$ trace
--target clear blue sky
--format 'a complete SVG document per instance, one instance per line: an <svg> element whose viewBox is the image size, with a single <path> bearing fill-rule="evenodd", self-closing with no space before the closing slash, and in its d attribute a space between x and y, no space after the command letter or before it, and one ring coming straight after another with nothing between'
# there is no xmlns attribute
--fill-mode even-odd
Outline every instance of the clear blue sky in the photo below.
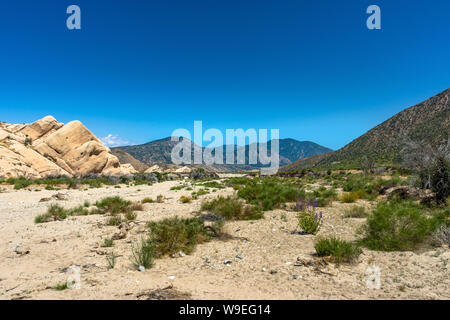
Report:
<svg viewBox="0 0 450 320"><path fill-rule="evenodd" d="M192 129L194 120L202 120L206 128L280 128L280 137L313 141L334 149L340 148L369 129L405 108L422 101L450 87L450 0L412 0L318 0L310 1L258 0L157 0L54 0L16 0L0 2L0 120L13 123L32 122L50 113L64 123L78 118L100 138L112 134L132 143L141 143L168 136L177 128ZM66 27L66 7L72 4L80 5L82 12L82 31L69 31ZM380 5L382 13L382 30L367 30L365 9L372 4Z"/></svg>

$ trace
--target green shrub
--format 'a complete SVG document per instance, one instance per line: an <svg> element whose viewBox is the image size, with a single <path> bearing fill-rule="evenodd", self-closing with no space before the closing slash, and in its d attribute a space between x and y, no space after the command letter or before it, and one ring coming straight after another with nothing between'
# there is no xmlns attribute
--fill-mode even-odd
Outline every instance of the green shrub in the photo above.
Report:
<svg viewBox="0 0 450 320"><path fill-rule="evenodd" d="M432 165L431 169L430 182L432 191L435 193L435 199L438 204L446 203L447 196L450 196L450 160L443 157L438 157Z"/></svg>
<svg viewBox="0 0 450 320"><path fill-rule="evenodd" d="M181 196L180 199L181 202L184 203L189 203L193 200L191 199L193 198L185 196Z"/></svg>
<svg viewBox="0 0 450 320"><path fill-rule="evenodd" d="M33 184L33 181L31 180L25 179L24 177L20 177L18 178L10 178L6 180L7 185L8 184L12 184L14 185L14 189L17 190L27 187Z"/></svg>
<svg viewBox="0 0 450 320"><path fill-rule="evenodd" d="M67 282L63 282L63 283L58 284L53 287L54 290L61 291L68 289L68 287Z"/></svg>
<svg viewBox="0 0 450 320"><path fill-rule="evenodd" d="M338 239L333 237L334 238L319 239L315 245L316 254L321 257L328 256L332 258L334 262L338 263L349 263L354 261L358 258L362 251L356 244Z"/></svg>
<svg viewBox="0 0 450 320"><path fill-rule="evenodd" d="M137 214L132 211L128 211L130 212L125 213L125 217L127 221L132 221L136 219L137 218Z"/></svg>
<svg viewBox="0 0 450 320"><path fill-rule="evenodd" d="M52 204L47 210L46 214L38 215L35 219L35 223L43 223L47 222L63 220L65 219L71 214L70 211L57 204Z"/></svg>
<svg viewBox="0 0 450 320"><path fill-rule="evenodd" d="M148 197L144 198L141 202L143 203L141 204L149 203L153 203L154 201L152 198Z"/></svg>
<svg viewBox="0 0 450 320"><path fill-rule="evenodd" d="M354 206L350 208L346 210L345 209L344 216L346 218L363 218L367 216L367 213L365 207L361 206Z"/></svg>
<svg viewBox="0 0 450 320"><path fill-rule="evenodd" d="M198 191L194 192L192 192L192 196L195 198L199 198L197 197L208 194L209 192L208 190L203 188L204 189L199 189Z"/></svg>
<svg viewBox="0 0 450 320"><path fill-rule="evenodd" d="M296 210L298 211L297 216L298 222L298 226L306 233L315 235L319 231L321 226L323 222L323 216L321 211L319 214L314 211L317 206L317 202L315 199L312 201L306 201L302 199L299 199L296 204Z"/></svg>
<svg viewBox="0 0 450 320"><path fill-rule="evenodd" d="M174 254L180 251L184 252L186 254L190 254L194 249L197 244L208 241L212 238L212 234L210 230L204 226L204 221L199 218L180 219L176 217L156 222L150 222L148 225L150 232L150 240L153 246L155 255L158 257Z"/></svg>
<svg viewBox="0 0 450 320"><path fill-rule="evenodd" d="M380 202L375 209L368 217L366 223L362 229L364 236L362 243L369 248L375 250L391 251L402 250L410 250L414 249L440 224L436 218L430 218L425 215L424 209L410 202L398 200L390 202Z"/></svg>
<svg viewBox="0 0 450 320"><path fill-rule="evenodd" d="M219 196L219 197L207 202L202 203L201 209L205 211L210 211L217 215L224 217L227 220L254 220L261 219L263 216L261 209L256 206L247 205L241 200L234 196L222 197L224 196Z"/></svg>
<svg viewBox="0 0 450 320"><path fill-rule="evenodd" d="M216 181L211 181L203 183L197 185L202 186L206 188L211 188L222 189L226 187L222 184Z"/></svg>
<svg viewBox="0 0 450 320"><path fill-rule="evenodd" d="M142 239L137 245L132 247L132 262L137 269L141 266L145 267L147 269L153 267L154 263L155 253L155 249L154 245L152 241L148 239Z"/></svg>
<svg viewBox="0 0 450 320"><path fill-rule="evenodd" d="M107 221L107 225L112 226L117 226L121 224L122 222L122 218L119 216L113 216L109 217Z"/></svg>
<svg viewBox="0 0 450 320"><path fill-rule="evenodd" d="M105 238L103 244L100 246L105 247L110 247L114 246L114 240L110 238Z"/></svg>
<svg viewBox="0 0 450 320"><path fill-rule="evenodd" d="M245 185L238 190L238 196L244 199L249 203L261 207L264 211L271 210L287 202L294 202L299 197L305 197L305 192L297 186L285 180L278 178L262 178L260 179L255 179L247 181Z"/></svg>
<svg viewBox="0 0 450 320"><path fill-rule="evenodd" d="M116 263L117 255L113 252L112 252L106 256L106 258L108 265L108 269L113 269L115 267Z"/></svg>
<svg viewBox="0 0 450 320"><path fill-rule="evenodd" d="M342 201L344 203L352 203L359 199L360 199L360 194L359 194L356 192L344 192L340 197L340 201Z"/></svg>
<svg viewBox="0 0 450 320"><path fill-rule="evenodd" d="M116 197L108 197L96 202L95 205L98 208L102 210L106 213L109 213L113 215L115 214L122 213L126 213L132 210L131 205L131 201L125 200L118 196L114 196Z"/></svg>

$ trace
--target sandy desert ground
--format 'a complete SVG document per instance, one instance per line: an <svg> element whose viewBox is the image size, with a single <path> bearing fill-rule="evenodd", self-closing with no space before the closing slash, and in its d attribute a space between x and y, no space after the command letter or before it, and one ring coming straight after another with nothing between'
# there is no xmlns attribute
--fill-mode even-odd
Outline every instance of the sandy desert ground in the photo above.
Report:
<svg viewBox="0 0 450 320"><path fill-rule="evenodd" d="M167 298L216 299L450 299L450 275L449 268L450 250L446 248L436 248L415 252L376 252L365 249L356 264L336 266L332 264L318 267L298 265L297 257L311 257L314 253L314 241L318 236L335 235L347 240L354 239L355 230L364 219L342 218L342 211L348 205L334 201L331 207L323 208L324 224L317 236L294 233L297 222L295 212L279 209L265 213L265 220L226 222L225 229L234 239L223 241L215 240L198 246L192 255L180 256L157 259L154 268L142 272L135 270L130 260L132 244L145 235L145 222L174 216L191 217L198 213L202 199L215 197L220 194L230 194L234 192L230 187L201 197L191 203L183 204L179 201L180 195L190 195L190 191L168 189L181 183L177 181L167 181L150 186L112 187L85 190L33 191L8 189L0 193L0 299L145 299L152 290L163 289L173 285L174 295ZM45 212L50 203L57 203L67 208L83 204L86 200L92 203L106 196L119 195L126 199L137 201L147 197L155 197L160 194L166 197L165 202L144 204L144 211L140 211L125 239L116 240L113 248L100 247L104 238L110 237L118 231L117 227L105 225L106 217L97 215L71 217L65 220L40 224L33 223L35 216ZM67 268L74 265L81 267L81 289L57 291L51 287L68 280ZM368 288L366 271L369 266L378 266L381 271L381 289ZM113 250L118 256L115 268L109 270L105 255ZM41 198L50 197L57 193L65 193L68 200L62 201L39 202ZM231 260L230 264L225 265L224 260ZM369 204L359 199L360 204Z"/></svg>

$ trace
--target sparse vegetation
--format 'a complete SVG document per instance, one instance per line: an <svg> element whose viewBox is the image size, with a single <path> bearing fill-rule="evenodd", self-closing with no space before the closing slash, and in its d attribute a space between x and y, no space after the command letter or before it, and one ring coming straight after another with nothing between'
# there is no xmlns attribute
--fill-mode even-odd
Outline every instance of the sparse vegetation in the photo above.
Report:
<svg viewBox="0 0 450 320"><path fill-rule="evenodd" d="M107 263L108 265L108 269L113 269L115 267L116 263L117 256L113 251L106 256Z"/></svg>
<svg viewBox="0 0 450 320"><path fill-rule="evenodd" d="M448 222L449 217L448 212L438 212L431 215L426 214L425 208L408 201L395 200L390 202L380 202L375 209L368 217L366 223L361 230L365 236L362 240L362 244L373 250L392 251L412 250L417 248L429 236L442 225Z"/></svg>
<svg viewBox="0 0 450 320"><path fill-rule="evenodd" d="M110 247L114 246L114 240L110 238L105 238L102 245L100 246L105 247Z"/></svg>
<svg viewBox="0 0 450 320"><path fill-rule="evenodd" d="M152 198L148 197L145 198L141 201L143 205L144 204L149 203L153 203L154 201Z"/></svg>
<svg viewBox="0 0 450 320"><path fill-rule="evenodd" d="M314 235L318 233L323 222L323 217L322 212L318 213L315 212L316 202L306 202L303 200L299 200L297 203L296 208L298 212L297 214L298 222L299 227L306 233Z"/></svg>
<svg viewBox="0 0 450 320"><path fill-rule="evenodd" d="M191 199L193 198L185 196L181 196L180 198L180 202L183 203L189 203L193 200Z"/></svg>
<svg viewBox="0 0 450 320"><path fill-rule="evenodd" d="M344 203L352 203L359 199L360 199L360 194L359 194L356 192L344 192L340 197L340 201Z"/></svg>
<svg viewBox="0 0 450 320"><path fill-rule="evenodd" d="M253 205L249 205L245 204L242 200L234 196L230 196L226 197L219 196L219 197L210 201L202 203L201 209L204 211L209 211L228 220L252 220L261 219L263 216L262 210L258 207Z"/></svg>
<svg viewBox="0 0 450 320"><path fill-rule="evenodd" d="M346 218L365 218L367 215L368 214L364 206L356 206L356 205L344 211L344 215L342 215Z"/></svg>
<svg viewBox="0 0 450 320"><path fill-rule="evenodd" d="M282 204L289 202L294 202L297 198L305 196L305 192L297 186L287 181L283 181L279 178L264 178L260 179L248 179L243 186L238 191L238 196L244 199L249 203L260 207L265 211L274 209ZM242 182L242 180L238 180L236 181Z"/></svg>
<svg viewBox="0 0 450 320"><path fill-rule="evenodd" d="M178 253L180 251L186 254L190 254L194 249L197 244L208 241L213 237L213 233L204 224L204 220L197 218L181 219L177 217L155 222L151 222L148 224L150 237L148 241L152 243L156 257Z"/></svg>
<svg viewBox="0 0 450 320"><path fill-rule="evenodd" d="M67 282L63 282L59 284L58 284L53 287L54 290L61 291L68 289L68 287Z"/></svg>
<svg viewBox="0 0 450 320"><path fill-rule="evenodd" d="M142 238L139 243L132 247L132 256L131 258L132 262L136 268L143 267L147 269L151 268L154 264L155 252L154 244L150 239L146 239Z"/></svg>
<svg viewBox="0 0 450 320"><path fill-rule="evenodd" d="M323 257L327 256L332 258L333 262L338 263L350 263L354 261L358 258L362 251L357 244L349 242L332 237L333 238L327 238L321 239L316 242L315 247L316 252L319 257Z"/></svg>

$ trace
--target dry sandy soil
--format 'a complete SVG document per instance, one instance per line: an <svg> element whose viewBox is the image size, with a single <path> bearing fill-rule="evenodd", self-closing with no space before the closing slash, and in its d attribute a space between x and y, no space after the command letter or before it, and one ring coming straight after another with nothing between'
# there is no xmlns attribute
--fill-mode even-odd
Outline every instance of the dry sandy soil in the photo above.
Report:
<svg viewBox="0 0 450 320"><path fill-rule="evenodd" d="M174 191L168 190L181 182L171 181L147 186L122 187L118 189L113 187L84 190L39 191L9 190L0 193L0 299L144 299L149 291L173 286L178 293L175 298L189 297L193 299L450 299L449 252L448 248L429 249L419 252L375 252L365 249L356 264L336 266L332 264L317 268L310 266L296 266L297 256L310 257L314 254L314 241L321 236L335 235L346 240L354 239L355 229L363 223L364 219L342 218L342 212L348 205L334 202L331 207L323 208L324 224L317 236L303 235L293 232L296 228L296 216L294 212L283 210L276 210L265 213L265 220L230 222L225 224L225 231L236 238L225 241L215 240L198 246L193 254L182 257L157 259L154 268L142 272L135 270L130 260L132 244L145 235L145 222L174 216L191 217L199 210L202 199L215 197L220 194L232 194L232 189L218 190L186 205L179 202L180 195L189 195L191 191ZM159 193L166 197L164 203L145 204L124 240L116 240L113 248L100 247L104 238L110 237L118 231L118 227L106 226L106 217L97 215L71 217L64 221L34 224L34 217L45 212L50 203L58 203L68 208L83 204L85 200L93 202L107 196L119 195L127 199L137 201L149 196L155 198ZM51 288L67 280L66 268L75 265L81 268L81 289L57 291ZM370 289L366 283L366 269L374 265L381 269L381 289ZM59 192L67 194L67 201L38 202L42 198L49 197ZM105 254L113 251L119 256L114 269L109 269ZM224 260L232 260L231 264L225 265Z"/></svg>

